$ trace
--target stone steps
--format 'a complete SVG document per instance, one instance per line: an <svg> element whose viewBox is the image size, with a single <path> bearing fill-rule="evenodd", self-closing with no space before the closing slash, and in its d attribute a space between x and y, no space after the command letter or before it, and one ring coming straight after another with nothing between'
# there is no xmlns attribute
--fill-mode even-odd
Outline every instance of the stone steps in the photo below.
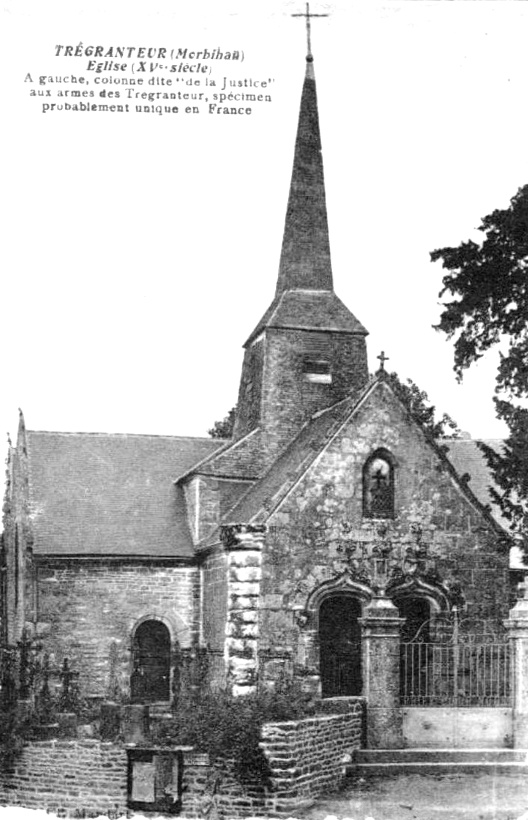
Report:
<svg viewBox="0 0 528 820"><path fill-rule="evenodd" d="M478 773L494 771L498 773L528 773L528 750L513 749L428 749L374 750L364 749L356 751L346 773L351 777L363 777L402 774L417 774L438 775L452 773Z"/></svg>

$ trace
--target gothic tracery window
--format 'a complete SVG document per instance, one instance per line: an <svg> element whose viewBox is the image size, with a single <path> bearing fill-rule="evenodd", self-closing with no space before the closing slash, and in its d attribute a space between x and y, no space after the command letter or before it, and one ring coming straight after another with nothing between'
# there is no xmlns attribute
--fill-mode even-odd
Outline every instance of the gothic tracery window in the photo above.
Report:
<svg viewBox="0 0 528 820"><path fill-rule="evenodd" d="M387 450L377 450L370 457L365 464L363 471L363 512L365 516L375 518L394 518L394 470L392 457Z"/></svg>

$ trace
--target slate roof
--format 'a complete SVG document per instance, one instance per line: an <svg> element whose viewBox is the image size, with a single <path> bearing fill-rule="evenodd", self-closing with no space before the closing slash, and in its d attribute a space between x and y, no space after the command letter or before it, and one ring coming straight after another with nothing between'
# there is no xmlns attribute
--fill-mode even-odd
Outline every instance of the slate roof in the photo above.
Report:
<svg viewBox="0 0 528 820"><path fill-rule="evenodd" d="M212 454L208 454L201 462L192 465L190 469L176 478L178 482L193 474L206 475L229 479L255 480L261 475L262 452L261 433L260 428L256 428L245 436L234 441L223 442L224 446Z"/></svg>
<svg viewBox="0 0 528 820"><path fill-rule="evenodd" d="M284 292L276 297L249 337L246 345L267 327L336 331L365 335L369 333L333 291L321 291L296 289Z"/></svg>
<svg viewBox="0 0 528 820"><path fill-rule="evenodd" d="M276 295L291 288L305 288L325 290L332 290L332 276L322 154L315 77L312 60L307 60L306 69L301 98L293 164L283 238Z"/></svg>
<svg viewBox="0 0 528 820"><path fill-rule="evenodd" d="M489 490L490 485L495 486L484 455L478 446L477 440L469 439L446 439L439 442L442 447L447 447L446 455L459 475L469 474L470 478L467 485L484 506L488 505L495 520L506 529L508 529L508 522L503 516L499 507L492 499ZM501 449L502 439L490 439L482 441L497 451Z"/></svg>
<svg viewBox="0 0 528 820"><path fill-rule="evenodd" d="M174 478L221 446L224 442L212 439L160 436L42 432L28 431L29 502L34 542L33 547L35 555L122 556L164 558L187 558L195 554L187 522L183 490L172 483Z"/></svg>

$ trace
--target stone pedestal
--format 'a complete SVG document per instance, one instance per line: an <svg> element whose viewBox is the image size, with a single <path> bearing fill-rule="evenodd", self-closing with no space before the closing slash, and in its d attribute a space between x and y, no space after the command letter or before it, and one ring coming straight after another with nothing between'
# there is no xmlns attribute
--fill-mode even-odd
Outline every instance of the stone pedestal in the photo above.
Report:
<svg viewBox="0 0 528 820"><path fill-rule="evenodd" d="M123 717L123 727L124 739L126 743L139 745L150 742L150 713L148 705L140 704L131 704L124 707L122 711Z"/></svg>
<svg viewBox="0 0 528 820"><path fill-rule="evenodd" d="M231 524L223 526L221 534L222 540L228 559L228 603L225 648L229 681L234 695L242 695L252 693L256 687L258 671L258 615L260 592L262 548L266 530L264 525Z"/></svg>
<svg viewBox="0 0 528 820"><path fill-rule="evenodd" d="M77 738L77 717L75 713L67 712L62 712L58 714L59 733L59 737L64 738Z"/></svg>
<svg viewBox="0 0 528 820"><path fill-rule="evenodd" d="M107 741L115 740L119 737L121 729L121 708L117 703L111 702L103 702L100 706L100 731L102 740Z"/></svg>
<svg viewBox="0 0 528 820"><path fill-rule="evenodd" d="M510 677L512 689L513 724L513 748L528 749L528 596L528 586L526 582L522 586L522 596L510 611L509 618L505 623L509 636L511 651L511 670Z"/></svg>
<svg viewBox="0 0 528 820"><path fill-rule="evenodd" d="M363 660L363 693L367 702L367 748L397 749L403 747L402 714L399 701L400 687L400 630L404 619L400 618L397 609L389 599L384 597L376 597L364 610L364 614L360 621L362 628Z"/></svg>

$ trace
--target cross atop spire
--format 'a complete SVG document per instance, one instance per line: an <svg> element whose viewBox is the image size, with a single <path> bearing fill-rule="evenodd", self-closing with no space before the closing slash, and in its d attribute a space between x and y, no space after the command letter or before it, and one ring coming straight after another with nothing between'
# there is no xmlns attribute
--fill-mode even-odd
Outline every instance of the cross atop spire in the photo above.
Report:
<svg viewBox="0 0 528 820"><path fill-rule="evenodd" d="M321 140L319 125L315 76L310 39L310 21L312 17L329 16L325 14L312 14L308 2L305 11L291 16L306 18L308 45L308 52L301 98L290 188L285 221L275 298L249 338L247 344L259 336L265 327L324 329L366 336L367 331L340 301L334 292L326 204Z"/></svg>
<svg viewBox="0 0 528 820"><path fill-rule="evenodd" d="M306 2L306 11L303 13L297 13L290 15L293 17L306 17L307 50L307 55L306 59L308 63L313 61L313 57L311 49L311 25L310 21L312 17L328 17L328 14L311 14L309 7L309 2Z"/></svg>

